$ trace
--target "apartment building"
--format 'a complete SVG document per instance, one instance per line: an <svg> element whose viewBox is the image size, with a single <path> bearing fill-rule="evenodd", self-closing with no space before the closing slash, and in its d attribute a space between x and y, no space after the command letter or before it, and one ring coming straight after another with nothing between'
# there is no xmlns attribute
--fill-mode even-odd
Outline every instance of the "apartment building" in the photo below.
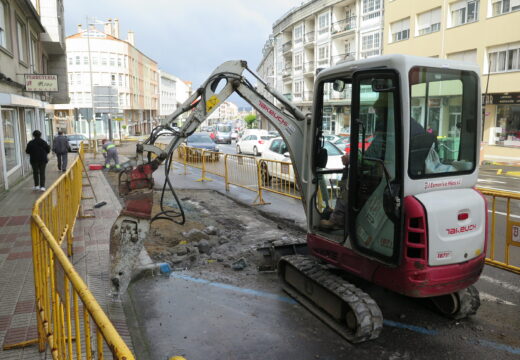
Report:
<svg viewBox="0 0 520 360"><path fill-rule="evenodd" d="M272 36L274 40L272 56L274 65L272 74L265 77L273 76L275 88L292 101L305 112L310 112L314 96L314 84L317 71L334 65L341 61L349 61L381 55L381 40L383 28L383 0L309 0L290 10L274 23ZM331 108L324 125L324 132L335 134L349 131L350 121L350 95L344 92ZM263 60L262 63L271 63ZM260 72L266 72L258 68Z"/></svg>
<svg viewBox="0 0 520 360"><path fill-rule="evenodd" d="M237 119L238 115L238 106L232 102L228 101L225 101L219 105L216 109L208 118L203 125L208 125L212 126L222 122L233 122Z"/></svg>
<svg viewBox="0 0 520 360"><path fill-rule="evenodd" d="M29 161L25 153L26 143L30 141L34 130L40 130L45 140L52 141L52 104L69 101L67 90L63 12L63 0L41 0L37 1L23 0L0 0L0 193L10 188L25 176L31 173Z"/></svg>
<svg viewBox="0 0 520 360"><path fill-rule="evenodd" d="M484 126L483 141L489 145L486 150L486 158L491 159L495 157L516 159L520 157L520 0L459 0L455 1L439 0L416 1L412 0L385 0L384 54L399 53L444 58L476 63L480 67L483 96L483 104ZM460 105L432 101L428 106L428 122L440 136L449 136L449 132L453 130L460 115Z"/></svg>
<svg viewBox="0 0 520 360"><path fill-rule="evenodd" d="M159 116L161 120L164 119L175 111L182 103L188 99L191 94L191 82L186 82L175 76L159 69L159 75L160 79L159 84Z"/></svg>
<svg viewBox="0 0 520 360"><path fill-rule="evenodd" d="M86 29L79 25L76 33L66 38L67 50L69 95L71 99L69 106L56 107L56 117L69 119L75 132L98 138L108 137L109 121L112 121L112 129L117 132L121 123L124 134L147 134L159 122L159 75L157 63L139 50L135 45L135 35L131 30L124 41L120 36L118 19L108 20L102 30L93 25ZM96 120L93 127L94 116Z"/></svg>

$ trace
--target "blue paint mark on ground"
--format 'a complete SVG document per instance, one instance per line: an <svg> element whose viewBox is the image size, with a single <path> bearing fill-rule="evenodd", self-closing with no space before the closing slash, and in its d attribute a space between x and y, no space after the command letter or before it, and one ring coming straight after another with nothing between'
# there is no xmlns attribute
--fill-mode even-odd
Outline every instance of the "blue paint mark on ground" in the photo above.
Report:
<svg viewBox="0 0 520 360"><path fill-rule="evenodd" d="M253 295L280 301L291 304L298 304L295 300L289 297L282 296L275 294L257 290L245 288L242 288L222 283L214 282L202 279L176 273L172 273L171 277L190 281L198 283L205 284L219 288L230 290L246 294Z"/></svg>
<svg viewBox="0 0 520 360"><path fill-rule="evenodd" d="M295 300L289 297L282 296L275 294L257 290L246 288L242 288L222 283L214 282L177 273L171 273L170 277L208 285L215 287L242 293L271 299L284 302L290 304L298 304ZM384 325L386 326L409 330L418 333L431 336L439 335L440 331L428 329L423 327L384 319ZM485 347L491 348L508 352L516 355L520 354L520 348L515 347L482 339L470 339L467 343L476 344Z"/></svg>

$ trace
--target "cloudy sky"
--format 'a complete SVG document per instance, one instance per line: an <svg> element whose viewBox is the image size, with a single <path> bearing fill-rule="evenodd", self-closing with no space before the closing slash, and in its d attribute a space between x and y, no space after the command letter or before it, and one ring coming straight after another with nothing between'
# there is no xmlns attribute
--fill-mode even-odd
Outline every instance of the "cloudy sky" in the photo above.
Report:
<svg viewBox="0 0 520 360"><path fill-rule="evenodd" d="M254 71L261 60L261 51L265 42L272 31L272 24L282 15L293 7L301 4L302 0L124 0L64 0L66 32L67 36L76 33L78 24L85 24L87 16L100 19L119 18L121 38L126 39L127 30L135 31L135 46L157 62L160 68L185 80L192 81L194 88L198 87L220 63L232 59L244 59Z"/></svg>

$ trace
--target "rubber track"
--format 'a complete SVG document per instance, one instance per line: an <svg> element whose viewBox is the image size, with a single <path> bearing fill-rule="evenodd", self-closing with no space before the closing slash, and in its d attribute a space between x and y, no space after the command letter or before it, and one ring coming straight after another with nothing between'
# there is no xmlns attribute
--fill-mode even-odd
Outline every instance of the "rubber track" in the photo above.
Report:
<svg viewBox="0 0 520 360"><path fill-rule="evenodd" d="M288 265L292 266L307 277L331 292L345 302L354 313L357 320L357 327L355 331L348 329L345 322L344 324L337 324L342 327L342 331L338 331L338 326L331 326L349 341L353 343L357 343L369 340L376 339L379 335L383 327L383 317L380 308L370 296L349 282L331 273L318 264L315 259L307 256L299 255L292 255L281 257L280 262L287 262L284 266L278 265L279 275L285 286L293 287L282 278L281 269ZM330 318L324 322L329 322ZM299 296L305 296L303 293Z"/></svg>
<svg viewBox="0 0 520 360"><path fill-rule="evenodd" d="M458 291L457 294L459 298L460 304L459 309L456 313L451 316L454 319L462 319L467 317L467 316L476 314L477 311L480 306L480 299L478 290L473 286L469 286L468 288Z"/></svg>

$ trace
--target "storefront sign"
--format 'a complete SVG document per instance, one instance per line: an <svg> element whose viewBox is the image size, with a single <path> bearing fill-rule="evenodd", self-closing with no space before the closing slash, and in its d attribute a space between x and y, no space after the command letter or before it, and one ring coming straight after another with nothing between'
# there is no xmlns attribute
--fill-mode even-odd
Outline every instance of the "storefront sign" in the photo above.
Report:
<svg viewBox="0 0 520 360"><path fill-rule="evenodd" d="M514 93L506 93L488 94L486 99L485 99L483 94L483 101L486 100L485 103L488 104L520 104L520 92L516 92Z"/></svg>
<svg viewBox="0 0 520 360"><path fill-rule="evenodd" d="M33 92L58 92L58 75L45 75L25 74L25 81L26 91Z"/></svg>

